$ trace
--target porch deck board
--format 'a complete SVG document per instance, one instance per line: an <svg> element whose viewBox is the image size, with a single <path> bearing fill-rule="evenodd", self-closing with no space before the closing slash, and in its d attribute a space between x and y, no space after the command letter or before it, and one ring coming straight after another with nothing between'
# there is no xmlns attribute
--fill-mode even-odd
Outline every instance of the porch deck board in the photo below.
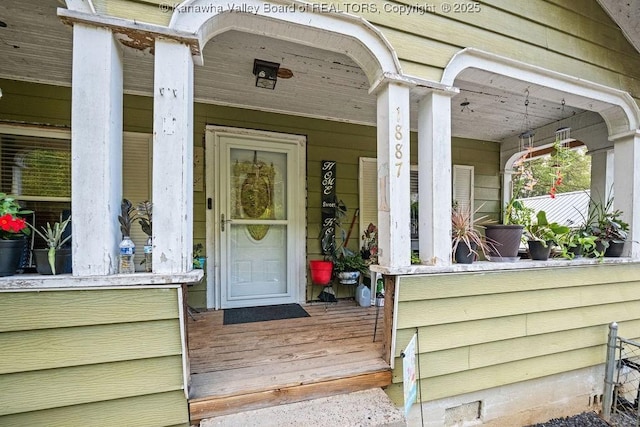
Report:
<svg viewBox="0 0 640 427"><path fill-rule="evenodd" d="M267 406L271 404L304 400L336 393L389 385L391 381L390 368L382 358L383 344L382 330L383 312L379 311L377 340L373 342L376 313L375 307L357 307L353 301L341 301L326 308L323 303L303 306L311 317L230 325L223 325L223 311L197 312L188 324L191 373L190 406L193 419Z"/></svg>

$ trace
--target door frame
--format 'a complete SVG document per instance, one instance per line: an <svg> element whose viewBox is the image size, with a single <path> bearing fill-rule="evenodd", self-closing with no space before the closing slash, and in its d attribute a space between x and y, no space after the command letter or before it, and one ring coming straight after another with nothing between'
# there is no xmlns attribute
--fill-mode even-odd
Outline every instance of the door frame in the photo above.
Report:
<svg viewBox="0 0 640 427"><path fill-rule="evenodd" d="M205 130L205 203L206 219L205 225L207 262L206 267L206 304L208 309L220 309L222 305L221 294L222 288L221 265L222 259L220 239L220 181L217 176L216 163L220 157L218 139L222 136L230 136L247 137L264 141L288 144L295 147L294 153L296 165L294 170L288 172L288 183L290 187L293 200L288 200L289 211L294 215L290 222L289 229L293 234L291 241L294 247L288 249L288 253L292 257L286 261L296 263L292 269L293 275L289 278L293 300L301 303L305 302L306 275L306 136L267 131L212 125L206 125Z"/></svg>

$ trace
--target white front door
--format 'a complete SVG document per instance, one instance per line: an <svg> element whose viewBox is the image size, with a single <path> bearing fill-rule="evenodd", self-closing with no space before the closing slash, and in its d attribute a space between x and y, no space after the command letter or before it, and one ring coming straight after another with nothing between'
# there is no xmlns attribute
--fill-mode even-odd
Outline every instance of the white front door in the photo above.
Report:
<svg viewBox="0 0 640 427"><path fill-rule="evenodd" d="M304 226L305 184L304 165L305 137L212 126L207 128L207 201L211 200L207 217L207 254L215 254L216 265L208 267L208 307L225 308L279 304L295 302L304 297Z"/></svg>

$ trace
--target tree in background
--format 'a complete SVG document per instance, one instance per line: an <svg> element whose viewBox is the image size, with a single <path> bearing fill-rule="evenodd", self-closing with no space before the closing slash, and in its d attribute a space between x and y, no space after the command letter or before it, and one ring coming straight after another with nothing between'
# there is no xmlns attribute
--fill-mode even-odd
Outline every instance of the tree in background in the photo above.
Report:
<svg viewBox="0 0 640 427"><path fill-rule="evenodd" d="M591 159L586 153L586 147L581 147L574 150L566 150L560 160L552 154L538 158L529 161L531 171L536 178L537 182L533 189L527 192L526 197L530 197L584 190L590 189ZM561 179L558 185L559 176Z"/></svg>

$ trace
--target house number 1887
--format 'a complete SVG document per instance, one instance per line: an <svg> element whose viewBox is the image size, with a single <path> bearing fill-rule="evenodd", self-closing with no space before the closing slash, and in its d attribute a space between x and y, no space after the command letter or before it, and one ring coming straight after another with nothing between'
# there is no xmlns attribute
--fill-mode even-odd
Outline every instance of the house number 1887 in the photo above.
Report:
<svg viewBox="0 0 640 427"><path fill-rule="evenodd" d="M398 161L395 164L397 168L397 177L400 177L401 173L402 166L403 152L403 144L397 143L395 146L395 156ZM396 141L400 141L403 139L402 126L403 125L397 124L395 128L395 132L394 137ZM400 120L400 112L398 108L398 123Z"/></svg>

